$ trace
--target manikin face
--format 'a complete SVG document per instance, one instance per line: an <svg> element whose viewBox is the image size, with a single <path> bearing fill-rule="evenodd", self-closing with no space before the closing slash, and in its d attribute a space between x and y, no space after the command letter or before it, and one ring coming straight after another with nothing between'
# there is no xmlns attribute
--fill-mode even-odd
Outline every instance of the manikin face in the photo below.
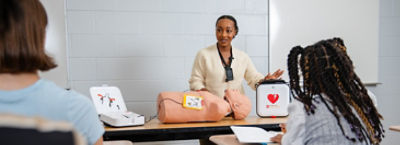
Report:
<svg viewBox="0 0 400 145"><path fill-rule="evenodd" d="M219 47L231 47L231 42L234 37L236 34L237 33L235 27L234 22L228 19L220 19L217 24L216 27L216 39L217 37Z"/></svg>

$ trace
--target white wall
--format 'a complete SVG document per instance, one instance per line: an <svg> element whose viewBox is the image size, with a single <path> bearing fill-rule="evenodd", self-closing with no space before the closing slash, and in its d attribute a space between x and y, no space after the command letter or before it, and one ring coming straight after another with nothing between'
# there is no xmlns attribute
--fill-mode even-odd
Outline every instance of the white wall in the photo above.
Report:
<svg viewBox="0 0 400 145"><path fill-rule="evenodd" d="M67 14L70 61L70 80L72 88L84 94L89 95L88 90L90 86L105 83L119 86L128 104L128 109L148 115L155 114L155 102L158 92L166 90L175 91L182 91L188 89L188 80L193 59L196 51L216 41L213 32L216 18L220 15L226 13L235 15L239 21L240 32L238 38L234 42L235 46L244 50L249 54L260 72L266 73L268 61L267 50L268 42L262 41L267 39L267 34L258 32L267 28L266 20L267 12L266 0L134 0L67 0ZM400 48L400 0L380 0L379 71L379 80L382 84L368 88L376 94L379 104L378 109L385 118L383 122L386 129L386 136L381 144L386 145L398 144L400 140L400 133L388 130L389 125L400 124L400 108L400 90L399 86L400 78ZM167 142L173 144L197 144L196 140L186 142ZM255 96L253 91L247 91L249 96ZM165 66L171 67L178 70L168 70ZM160 66L163 70L156 70L156 66ZM164 142L147 144L164 144Z"/></svg>
<svg viewBox="0 0 400 145"><path fill-rule="evenodd" d="M336 37L341 37L348 48L347 53L352 59L355 71L363 82L369 84L378 82L378 66L379 18L379 0L303 0L299 1L287 0L271 0L270 3L270 47L269 51L270 59L269 69L272 70L280 68L286 70L286 74L282 77L287 80L289 79L287 71L287 57L292 47L300 45L304 47L317 42L322 39L326 39Z"/></svg>
<svg viewBox="0 0 400 145"><path fill-rule="evenodd" d="M41 72L40 75L42 77L54 81L58 85L63 88L69 88L68 80L67 75L67 44L66 40L67 34L66 35L65 12L65 0L40 0L45 8L47 13L48 19L47 31L46 36L46 42L45 47L48 54L53 57L58 66L54 69L47 72Z"/></svg>
<svg viewBox="0 0 400 145"><path fill-rule="evenodd" d="M400 116L399 118L400 110L400 84L399 86L400 78L400 66L399 68L400 60L400 15L400 0L380 0L380 34L379 36L380 40L379 51L379 80L382 84L375 87L371 88L376 95L378 100L378 109L384 117L383 125L386 130L386 136L383 141L381 145L392 145L400 143L400 133L389 130L388 127L391 125L400 125Z"/></svg>
<svg viewBox="0 0 400 145"><path fill-rule="evenodd" d="M239 33L233 42L234 46L248 53L259 71L265 75L268 67L268 32L268 0L263 0L128 0L67 0L67 18L69 45L70 84L71 88L89 96L89 86L105 84L118 86L121 90L129 110L149 116L156 115L156 98L161 91L184 91L189 89L188 83L194 58L198 50L216 43L215 33L215 21L220 15L231 14L237 19L239 27ZM247 87L248 96L252 97L253 103L255 103L255 93ZM251 113L255 116L255 110Z"/></svg>

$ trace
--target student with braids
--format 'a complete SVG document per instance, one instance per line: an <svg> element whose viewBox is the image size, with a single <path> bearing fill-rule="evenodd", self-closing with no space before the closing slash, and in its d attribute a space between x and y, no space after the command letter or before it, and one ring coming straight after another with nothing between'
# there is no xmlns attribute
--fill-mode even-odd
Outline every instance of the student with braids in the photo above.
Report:
<svg viewBox="0 0 400 145"><path fill-rule="evenodd" d="M288 57L288 69L290 80L291 91L295 98L289 108L289 117L286 128L287 133L271 138L272 141L280 142L284 145L291 144L325 145L368 144L378 145L384 136L384 131L380 120L382 117L378 112L367 92L367 90L355 72L352 62L346 52L346 48L341 38L334 38L333 39L323 40L313 45L303 48L299 46L292 48ZM300 66L303 82L300 81L299 70L298 66Z"/></svg>

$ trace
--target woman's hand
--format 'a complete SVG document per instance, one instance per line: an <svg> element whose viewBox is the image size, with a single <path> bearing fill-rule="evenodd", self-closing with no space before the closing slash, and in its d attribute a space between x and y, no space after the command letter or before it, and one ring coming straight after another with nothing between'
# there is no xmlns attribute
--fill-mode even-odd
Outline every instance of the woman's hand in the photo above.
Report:
<svg viewBox="0 0 400 145"><path fill-rule="evenodd" d="M272 140L270 141L275 142L281 144L281 142L283 134L279 134L269 139Z"/></svg>
<svg viewBox="0 0 400 145"><path fill-rule="evenodd" d="M282 123L278 126L280 126L282 132L285 133L286 133L286 123Z"/></svg>
<svg viewBox="0 0 400 145"><path fill-rule="evenodd" d="M272 74L272 76L269 72L265 78L265 80L274 79L280 79L281 75L283 74L284 70L279 69Z"/></svg>
<svg viewBox="0 0 400 145"><path fill-rule="evenodd" d="M283 133L283 134L279 134L269 139L273 142L275 142L280 144L282 139L282 137L285 132L286 134L286 123L282 123L278 126L280 126L281 130Z"/></svg>

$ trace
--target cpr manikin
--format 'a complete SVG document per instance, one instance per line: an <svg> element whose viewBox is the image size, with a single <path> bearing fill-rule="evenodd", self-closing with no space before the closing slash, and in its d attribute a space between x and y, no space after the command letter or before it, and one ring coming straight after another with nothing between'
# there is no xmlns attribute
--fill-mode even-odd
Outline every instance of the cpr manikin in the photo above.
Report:
<svg viewBox="0 0 400 145"><path fill-rule="evenodd" d="M237 90L225 90L225 100L214 95L206 91L190 92L163 92L159 94L157 102L158 112L158 118L161 122L166 123L176 123L195 122L218 121L225 117L225 116L231 112L234 119L244 119L250 113L251 109L251 103L247 96L243 95Z"/></svg>

